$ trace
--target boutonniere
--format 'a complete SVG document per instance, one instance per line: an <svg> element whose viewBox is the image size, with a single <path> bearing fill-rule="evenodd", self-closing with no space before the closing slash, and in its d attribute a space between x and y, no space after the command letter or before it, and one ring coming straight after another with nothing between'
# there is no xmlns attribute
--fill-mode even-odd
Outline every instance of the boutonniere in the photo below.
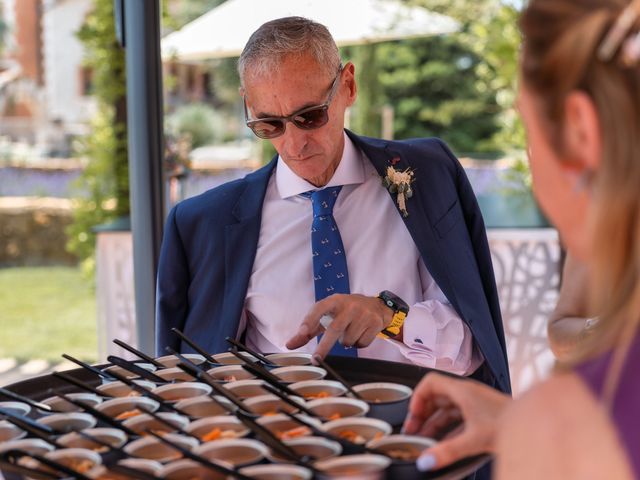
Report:
<svg viewBox="0 0 640 480"><path fill-rule="evenodd" d="M392 165L387 167L386 175L382 180L383 186L388 189L391 194L397 194L397 201L399 209L404 217L409 216L406 208L406 199L410 198L414 195L410 184L414 181L414 171L408 168L403 171L398 171Z"/></svg>

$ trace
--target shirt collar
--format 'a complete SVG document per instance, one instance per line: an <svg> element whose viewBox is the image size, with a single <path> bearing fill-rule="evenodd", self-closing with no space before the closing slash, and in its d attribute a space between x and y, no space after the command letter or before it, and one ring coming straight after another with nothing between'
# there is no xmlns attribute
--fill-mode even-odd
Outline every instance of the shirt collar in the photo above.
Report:
<svg viewBox="0 0 640 480"><path fill-rule="evenodd" d="M365 180L365 173L361 153L348 136L344 132L344 147L341 160L336 170L328 183L324 188L334 186L357 184L362 184ZM276 184L279 196L283 199L295 196L308 191L319 189L294 173L279 156L276 168Z"/></svg>

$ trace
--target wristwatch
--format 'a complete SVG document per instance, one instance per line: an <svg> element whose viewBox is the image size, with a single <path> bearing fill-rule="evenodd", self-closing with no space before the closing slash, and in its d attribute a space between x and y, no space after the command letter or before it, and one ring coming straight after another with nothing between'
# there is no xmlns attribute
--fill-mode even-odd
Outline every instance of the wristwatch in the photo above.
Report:
<svg viewBox="0 0 640 480"><path fill-rule="evenodd" d="M400 334L401 328L409 311L409 307L407 303L399 297L390 291L385 290L379 293L378 298L382 300L387 307L391 308L394 312L391 323L377 335L382 338L387 338L394 337Z"/></svg>

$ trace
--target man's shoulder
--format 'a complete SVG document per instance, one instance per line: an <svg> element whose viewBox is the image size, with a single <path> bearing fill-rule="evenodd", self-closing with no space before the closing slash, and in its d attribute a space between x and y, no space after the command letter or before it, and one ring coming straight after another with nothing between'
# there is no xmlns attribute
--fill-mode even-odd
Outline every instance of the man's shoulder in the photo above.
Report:
<svg viewBox="0 0 640 480"><path fill-rule="evenodd" d="M210 217L213 213L220 215L231 212L235 206L238 200L247 190L251 184L263 183L265 187L272 169L271 163L255 171L248 174L242 178L230 181L210 189L200 194L181 201L174 208L176 214L183 218L198 217L203 214L205 214Z"/></svg>

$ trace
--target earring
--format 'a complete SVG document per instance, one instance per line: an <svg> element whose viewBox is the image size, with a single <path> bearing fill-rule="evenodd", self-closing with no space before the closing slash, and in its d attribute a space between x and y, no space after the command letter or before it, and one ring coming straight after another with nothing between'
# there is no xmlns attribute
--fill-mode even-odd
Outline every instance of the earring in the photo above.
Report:
<svg viewBox="0 0 640 480"><path fill-rule="evenodd" d="M573 187L573 191L577 194L585 193L590 193L594 178L593 171L586 169L578 175Z"/></svg>

